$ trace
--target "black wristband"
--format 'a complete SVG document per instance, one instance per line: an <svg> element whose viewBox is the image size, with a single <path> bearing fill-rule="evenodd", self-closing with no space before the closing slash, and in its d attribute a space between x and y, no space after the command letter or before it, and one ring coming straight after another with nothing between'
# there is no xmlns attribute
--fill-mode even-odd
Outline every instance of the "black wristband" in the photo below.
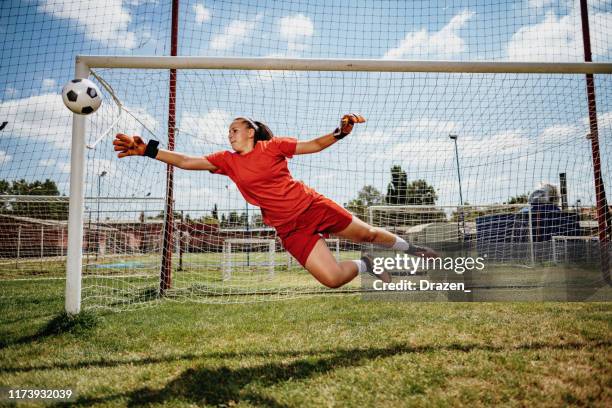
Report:
<svg viewBox="0 0 612 408"><path fill-rule="evenodd" d="M149 140L147 144L147 146L145 150L144 155L145 156L155 159L159 151L158 147L159 143L159 141L155 140Z"/></svg>
<svg viewBox="0 0 612 408"><path fill-rule="evenodd" d="M335 139L340 140L347 136L350 133L344 133L342 132L340 127L337 127L332 134Z"/></svg>

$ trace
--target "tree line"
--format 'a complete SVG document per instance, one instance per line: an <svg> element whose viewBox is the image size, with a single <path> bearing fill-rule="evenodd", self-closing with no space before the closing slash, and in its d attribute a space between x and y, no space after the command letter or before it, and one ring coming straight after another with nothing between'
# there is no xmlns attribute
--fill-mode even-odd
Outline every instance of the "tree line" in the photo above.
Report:
<svg viewBox="0 0 612 408"><path fill-rule="evenodd" d="M7 199L5 200L0 200L0 214L51 220L67 220L69 205L67 201L51 201L53 200L25 202L15 199ZM0 196L14 195L17 196L60 196L60 192L55 181L48 179L44 181L35 181L29 182L24 179L11 181L0 179Z"/></svg>
<svg viewBox="0 0 612 408"><path fill-rule="evenodd" d="M447 215L440 209L433 208L438 199L435 187L423 179L408 181L407 173L398 164L390 168L391 178L384 195L372 185L365 185L359 190L357 197L344 204L346 208L360 218L368 221L372 221L377 225L413 225L429 222L447 222ZM68 220L68 201L50 201L24 202L17 200L0 200L0 214L55 220ZM178 220L201 222L208 224L216 224L223 228L264 227L264 222L258 210L247 216L246 212L233 211L220 214L216 203L210 214L198 218L176 211L173 217ZM11 181L0 179L0 195L31 196L60 196L60 192L55 181L48 179L41 181L28 181L24 179ZM461 214L454 210L450 216L451 221L471 220L486 213L466 202ZM422 211L415 209L408 211L404 209L367 212L370 206L429 206ZM528 194L522 194L510 198L505 204L522 204L528 202ZM146 217L148 219L164 219L164 211L154 216ZM144 213L141 213L140 220L144 222ZM369 220L371 214L374 220Z"/></svg>

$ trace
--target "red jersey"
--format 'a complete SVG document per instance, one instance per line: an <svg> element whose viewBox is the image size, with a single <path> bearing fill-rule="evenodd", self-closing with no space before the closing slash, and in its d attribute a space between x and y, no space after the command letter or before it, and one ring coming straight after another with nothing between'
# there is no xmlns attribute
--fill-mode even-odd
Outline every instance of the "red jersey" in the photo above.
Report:
<svg viewBox="0 0 612 408"><path fill-rule="evenodd" d="M292 177L287 167L287 158L291 158L295 153L297 142L296 138L275 137L268 141L258 141L255 145L253 150L244 155L234 152L222 151L206 156L207 160L218 169L213 173L226 175L232 179L247 202L260 207L264 222L275 227L286 223L294 219L306 210L315 198L321 196L317 192Z"/></svg>

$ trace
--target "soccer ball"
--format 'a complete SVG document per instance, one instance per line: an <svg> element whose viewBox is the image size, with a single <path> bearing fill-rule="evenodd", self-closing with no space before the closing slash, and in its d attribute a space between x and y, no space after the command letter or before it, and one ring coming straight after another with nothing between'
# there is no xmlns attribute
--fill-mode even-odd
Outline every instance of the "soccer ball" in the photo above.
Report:
<svg viewBox="0 0 612 408"><path fill-rule="evenodd" d="M87 79L81 79L77 78L70 81L63 87L62 94L63 101L66 107L76 114L90 114L97 110L100 106L102 101L100 96L100 92L97 86L91 81Z"/></svg>

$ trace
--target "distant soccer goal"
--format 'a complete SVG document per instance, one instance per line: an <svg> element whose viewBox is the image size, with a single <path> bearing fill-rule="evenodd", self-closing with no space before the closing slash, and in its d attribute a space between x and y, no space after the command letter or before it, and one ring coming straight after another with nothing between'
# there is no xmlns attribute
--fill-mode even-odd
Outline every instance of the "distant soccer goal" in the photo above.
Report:
<svg viewBox="0 0 612 408"><path fill-rule="evenodd" d="M276 239L262 239L236 238L234 239L225 239L223 245L223 280L227 281L231 279L236 279L236 272L240 271L238 279L261 279L262 274L269 279L273 279L275 274L275 269Z"/></svg>
<svg viewBox="0 0 612 408"><path fill-rule="evenodd" d="M600 248L598 237L592 236L554 236L552 239L552 256L555 263L571 264L582 263L594 263L598 258Z"/></svg>

